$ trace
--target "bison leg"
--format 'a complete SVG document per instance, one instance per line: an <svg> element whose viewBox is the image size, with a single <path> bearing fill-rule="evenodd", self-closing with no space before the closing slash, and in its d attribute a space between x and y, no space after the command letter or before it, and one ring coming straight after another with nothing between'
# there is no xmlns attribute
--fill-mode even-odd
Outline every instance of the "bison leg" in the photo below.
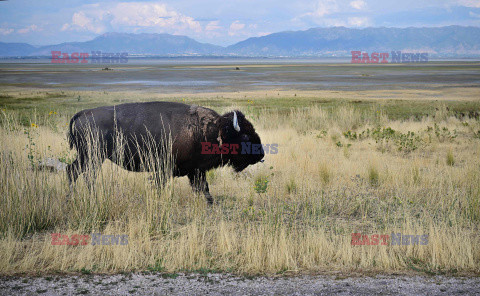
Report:
<svg viewBox="0 0 480 296"><path fill-rule="evenodd" d="M153 181L159 190L161 190L166 186L168 175L160 171L157 171L153 173Z"/></svg>
<svg viewBox="0 0 480 296"><path fill-rule="evenodd" d="M81 175L80 169L80 165L78 159L75 159L71 164L67 165L66 170L70 187L74 186L73 185L76 181L79 175L80 173Z"/></svg>
<svg viewBox="0 0 480 296"><path fill-rule="evenodd" d="M69 183L69 192L67 195L67 200L69 200L72 194L73 190L73 186L75 183L78 177L81 173L81 167L79 162L76 158L71 164L67 165L66 170L67 175Z"/></svg>
<svg viewBox="0 0 480 296"><path fill-rule="evenodd" d="M90 165L83 171L85 172L84 177L88 188L91 194L94 191L95 187L95 182L97 177L97 173L99 168L95 165Z"/></svg>
<svg viewBox="0 0 480 296"><path fill-rule="evenodd" d="M77 157L77 159L71 164L67 166L66 170L69 182L70 192L73 190L73 186L81 173L85 173L84 177L88 188L92 192L94 188L94 183L96 179L97 172L99 168L103 162L102 158L98 163L94 163L86 159L86 157Z"/></svg>
<svg viewBox="0 0 480 296"><path fill-rule="evenodd" d="M203 195L204 194L208 204L210 205L213 203L213 199L209 191L208 183L206 179L206 173L203 171L195 171L197 172L188 174L188 176L190 183L192 187L195 192L203 192Z"/></svg>

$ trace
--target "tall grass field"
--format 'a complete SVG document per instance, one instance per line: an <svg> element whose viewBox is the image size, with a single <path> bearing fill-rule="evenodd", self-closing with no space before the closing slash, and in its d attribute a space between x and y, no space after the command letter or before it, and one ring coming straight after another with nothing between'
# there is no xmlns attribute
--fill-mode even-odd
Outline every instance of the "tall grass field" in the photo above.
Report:
<svg viewBox="0 0 480 296"><path fill-rule="evenodd" d="M236 99L218 95L155 96L151 94L130 92L119 93L35 90L3 91L0 99L0 272L5 275L29 273L100 273L142 271L158 271L167 273L216 271L243 274L280 274L340 271L349 272L416 272L432 274L478 274L480 270L480 100L391 100L384 98L358 100L296 94L240 94ZM75 159L75 151L70 150L66 135L70 118L76 112L89 107L152 100L176 101L209 107L220 113L238 108L253 123L264 144L278 143L278 154L266 153L265 163L258 163L237 174L229 167L208 171L207 177L215 204L209 207L204 197L192 191L187 178L168 178L164 190L158 190L149 173L131 173L106 160L98 173L93 190L82 176L70 192L66 172L42 170L38 163L50 157L67 164ZM128 244L101 245L56 245L51 242L54 233L70 236L95 234L128 236ZM386 245L369 243L373 235L398 235L428 235L427 244L393 244L391 237ZM352 245L352 233L361 233L363 245Z"/></svg>

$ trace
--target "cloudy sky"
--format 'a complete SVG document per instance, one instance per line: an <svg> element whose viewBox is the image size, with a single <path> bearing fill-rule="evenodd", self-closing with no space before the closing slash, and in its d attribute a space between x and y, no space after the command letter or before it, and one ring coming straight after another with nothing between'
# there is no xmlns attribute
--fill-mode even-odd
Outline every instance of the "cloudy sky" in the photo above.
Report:
<svg viewBox="0 0 480 296"><path fill-rule="evenodd" d="M314 27L342 26L355 28L374 27L392 27L461 25L480 26L480 0L314 0L210 0L194 1L190 0L140 1L124 1L120 2L79 0L66 1L48 0L37 1L29 0L0 1L0 42L25 42L36 45L53 44L70 41L86 41L106 32L149 33L165 33L189 36L201 42L208 42L220 45L229 45L247 38L260 36L275 32L290 30L302 30Z"/></svg>

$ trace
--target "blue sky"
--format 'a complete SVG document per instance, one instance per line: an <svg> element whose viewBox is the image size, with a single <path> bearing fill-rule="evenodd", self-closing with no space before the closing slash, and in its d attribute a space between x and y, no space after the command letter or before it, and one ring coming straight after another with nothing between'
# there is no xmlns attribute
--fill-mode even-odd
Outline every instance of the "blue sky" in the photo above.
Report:
<svg viewBox="0 0 480 296"><path fill-rule="evenodd" d="M314 27L344 26L353 28L376 27L440 26L451 25L480 26L480 0L346 0L318 0L314 1L300 0L213 0L193 1L189 0L161 1L69 1L45 0L41 1L25 0L0 1L0 42L25 42L36 45L42 45L73 41L85 41L107 32L148 33L165 33L189 36L199 41L222 45L229 45L250 37L256 37L276 32L290 30L303 30Z"/></svg>

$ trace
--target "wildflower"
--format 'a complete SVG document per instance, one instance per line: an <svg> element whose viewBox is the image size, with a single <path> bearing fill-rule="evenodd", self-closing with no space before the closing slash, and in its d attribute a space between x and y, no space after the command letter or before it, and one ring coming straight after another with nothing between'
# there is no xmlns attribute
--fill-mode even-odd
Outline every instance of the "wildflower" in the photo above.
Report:
<svg viewBox="0 0 480 296"><path fill-rule="evenodd" d="M36 128L38 128L38 124L37 126L34 122L33 124L32 122L31 127Z"/></svg>

